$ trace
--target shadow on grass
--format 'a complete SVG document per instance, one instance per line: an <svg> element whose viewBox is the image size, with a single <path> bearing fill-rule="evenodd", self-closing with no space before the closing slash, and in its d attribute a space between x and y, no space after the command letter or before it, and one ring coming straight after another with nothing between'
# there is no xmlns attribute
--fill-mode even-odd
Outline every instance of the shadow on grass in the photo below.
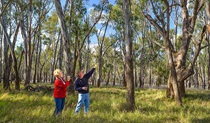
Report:
<svg viewBox="0 0 210 123"><path fill-rule="evenodd" d="M200 118L202 119L195 118L190 121L193 123L209 123L210 121L210 117L206 117L208 118Z"/></svg>
<svg viewBox="0 0 210 123"><path fill-rule="evenodd" d="M205 93L201 93L197 92L198 93L190 93L186 94L185 99L190 100L194 100L199 99L203 101L209 101L210 99L210 94Z"/></svg>

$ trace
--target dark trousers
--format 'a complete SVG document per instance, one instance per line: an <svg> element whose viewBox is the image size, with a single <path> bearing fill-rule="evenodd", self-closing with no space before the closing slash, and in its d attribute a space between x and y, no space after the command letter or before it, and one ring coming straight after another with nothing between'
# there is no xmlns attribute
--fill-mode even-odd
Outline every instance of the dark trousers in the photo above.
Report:
<svg viewBox="0 0 210 123"><path fill-rule="evenodd" d="M61 114L65 104L65 98L54 98L54 99L56 106L55 110L53 115L57 115Z"/></svg>

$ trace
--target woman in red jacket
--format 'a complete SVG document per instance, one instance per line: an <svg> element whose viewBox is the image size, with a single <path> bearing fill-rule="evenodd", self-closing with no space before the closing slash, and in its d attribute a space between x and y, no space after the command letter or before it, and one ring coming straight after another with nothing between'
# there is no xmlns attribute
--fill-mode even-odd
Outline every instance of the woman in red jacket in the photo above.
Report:
<svg viewBox="0 0 210 123"><path fill-rule="evenodd" d="M70 76L67 76L67 80L66 82L63 78L63 74L61 70L60 69L56 69L54 72L54 77L55 75L56 79L54 83L54 99L56 106L55 110L53 115L56 116L54 115L59 115L61 114L64 107L66 94L66 90L68 86L70 83Z"/></svg>

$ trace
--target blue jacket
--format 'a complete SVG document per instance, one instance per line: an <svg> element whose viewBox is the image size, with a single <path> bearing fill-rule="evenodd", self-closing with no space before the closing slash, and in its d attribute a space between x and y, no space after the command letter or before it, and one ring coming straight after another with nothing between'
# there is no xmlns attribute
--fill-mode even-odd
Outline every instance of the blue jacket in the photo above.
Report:
<svg viewBox="0 0 210 123"><path fill-rule="evenodd" d="M95 70L95 68L92 68L89 72L84 75L83 78L79 79L81 78L78 78L75 80L74 87L75 90L82 94L89 93L89 87L88 80L92 75ZM88 87L88 89L87 90L83 90L82 87Z"/></svg>

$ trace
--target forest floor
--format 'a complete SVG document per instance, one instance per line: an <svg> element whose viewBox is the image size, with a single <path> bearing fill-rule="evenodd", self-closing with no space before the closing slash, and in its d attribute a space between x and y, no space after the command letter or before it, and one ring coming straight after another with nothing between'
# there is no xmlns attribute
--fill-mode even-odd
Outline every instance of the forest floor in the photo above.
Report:
<svg viewBox="0 0 210 123"><path fill-rule="evenodd" d="M151 89L136 89L135 94L135 99L136 103L134 112L126 112L126 92L125 88L117 87L103 87L101 88L91 87L90 91L91 101L90 110L88 114L84 116L83 108L78 115L74 114L75 107L77 103L77 94L67 96L65 108L62 115L58 117L52 117L55 106L52 94L52 92L30 92L23 90L19 92L15 91L10 92L6 92L2 90L2 85L0 85L0 122L11 123L78 123L131 123L172 123L205 123L210 122L210 91L204 91L188 90L186 96L183 100L183 107L178 107L173 100L165 98L165 90Z"/></svg>

